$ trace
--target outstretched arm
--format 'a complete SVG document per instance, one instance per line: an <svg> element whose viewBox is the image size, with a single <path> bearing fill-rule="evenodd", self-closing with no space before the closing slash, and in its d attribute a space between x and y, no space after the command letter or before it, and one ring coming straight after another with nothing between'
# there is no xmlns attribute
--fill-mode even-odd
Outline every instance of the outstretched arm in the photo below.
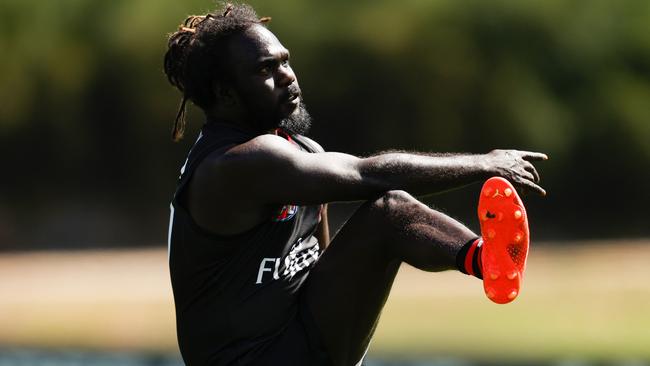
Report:
<svg viewBox="0 0 650 366"><path fill-rule="evenodd" d="M541 195L547 193L537 184L540 179L535 168L530 161L547 159L545 154L524 151L508 150L494 150L487 154L429 154L396 152L384 153L362 160L361 168L367 176L388 181L392 187L403 187L407 186L411 189L402 188L416 195L435 193L455 188L494 176L501 176L508 179L521 189L533 191Z"/></svg>
<svg viewBox="0 0 650 366"><path fill-rule="evenodd" d="M404 190L416 195L435 193L464 185L493 176L502 176L517 186L544 195L545 191L536 184L540 178L530 161L547 159L545 154L512 150L496 150L483 155L455 154L432 155L403 153L386 153L364 158L336 152L310 153L301 151L284 139L271 135L262 135L229 151L200 169L197 173L197 180L203 182L203 192L223 196L225 191L229 197L245 204L316 204L329 202L363 200L369 199L389 190Z"/></svg>

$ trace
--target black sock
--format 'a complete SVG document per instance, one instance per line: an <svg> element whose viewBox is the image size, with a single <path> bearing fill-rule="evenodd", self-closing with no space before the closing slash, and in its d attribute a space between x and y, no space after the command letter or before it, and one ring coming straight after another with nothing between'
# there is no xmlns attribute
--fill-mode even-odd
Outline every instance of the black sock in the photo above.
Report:
<svg viewBox="0 0 650 366"><path fill-rule="evenodd" d="M466 274L474 276L482 280L481 252L483 242L481 238L476 238L471 240L461 248L456 257L456 264L459 271Z"/></svg>

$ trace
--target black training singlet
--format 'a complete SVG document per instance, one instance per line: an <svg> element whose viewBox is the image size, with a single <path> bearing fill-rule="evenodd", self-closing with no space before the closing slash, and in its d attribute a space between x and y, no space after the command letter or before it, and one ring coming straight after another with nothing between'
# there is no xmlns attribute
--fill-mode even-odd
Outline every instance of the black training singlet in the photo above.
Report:
<svg viewBox="0 0 650 366"><path fill-rule="evenodd" d="M176 192L172 201L169 234L169 263L176 310L177 333L180 350L184 360L189 365L227 365L246 364L254 360L283 331L296 315L298 291L308 275L310 267L316 262L320 253L318 242L313 235L319 221L321 206L297 206L289 204L278 208L277 214L244 233L232 236L215 235L199 227L179 200L198 165L207 155L217 151L225 152L229 147L246 142L255 136L226 124L205 124L182 169ZM292 142L299 149L316 153L321 147L303 136L290 135L279 129L277 134ZM214 209L228 212L230 207L216 203ZM272 177L259 176L257 185Z"/></svg>

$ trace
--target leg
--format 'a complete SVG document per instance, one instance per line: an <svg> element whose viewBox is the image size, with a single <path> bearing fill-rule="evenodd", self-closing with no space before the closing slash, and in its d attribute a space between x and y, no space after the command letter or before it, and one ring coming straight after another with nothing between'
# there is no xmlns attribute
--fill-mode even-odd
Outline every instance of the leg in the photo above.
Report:
<svg viewBox="0 0 650 366"><path fill-rule="evenodd" d="M404 192L392 191L374 201L365 203L344 226L323 255L311 273L303 291L302 303L311 312L318 327L325 345L335 365L353 365L360 360L369 343L401 262L405 262L425 271L440 271L455 268L456 255L462 246L478 236L458 222L441 213L431 209Z"/></svg>

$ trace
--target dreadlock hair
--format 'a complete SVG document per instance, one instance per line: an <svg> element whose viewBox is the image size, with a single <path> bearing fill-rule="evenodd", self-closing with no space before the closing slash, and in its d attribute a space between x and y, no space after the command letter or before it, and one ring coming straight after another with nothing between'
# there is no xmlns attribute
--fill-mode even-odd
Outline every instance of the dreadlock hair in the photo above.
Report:
<svg viewBox="0 0 650 366"><path fill-rule="evenodd" d="M224 68L224 61L227 57L225 45L229 37L244 31L254 24L263 24L271 20L267 17L259 18L253 8L244 4L224 4L220 10L204 15L193 15L188 17L179 27L177 31L169 35L168 49L164 57L164 71L170 83L183 93L182 98L172 131L172 140L178 142L183 136L186 124L186 104L188 100L205 110L213 106L216 100L212 86L215 80L223 80L228 77L227 72Z"/></svg>

